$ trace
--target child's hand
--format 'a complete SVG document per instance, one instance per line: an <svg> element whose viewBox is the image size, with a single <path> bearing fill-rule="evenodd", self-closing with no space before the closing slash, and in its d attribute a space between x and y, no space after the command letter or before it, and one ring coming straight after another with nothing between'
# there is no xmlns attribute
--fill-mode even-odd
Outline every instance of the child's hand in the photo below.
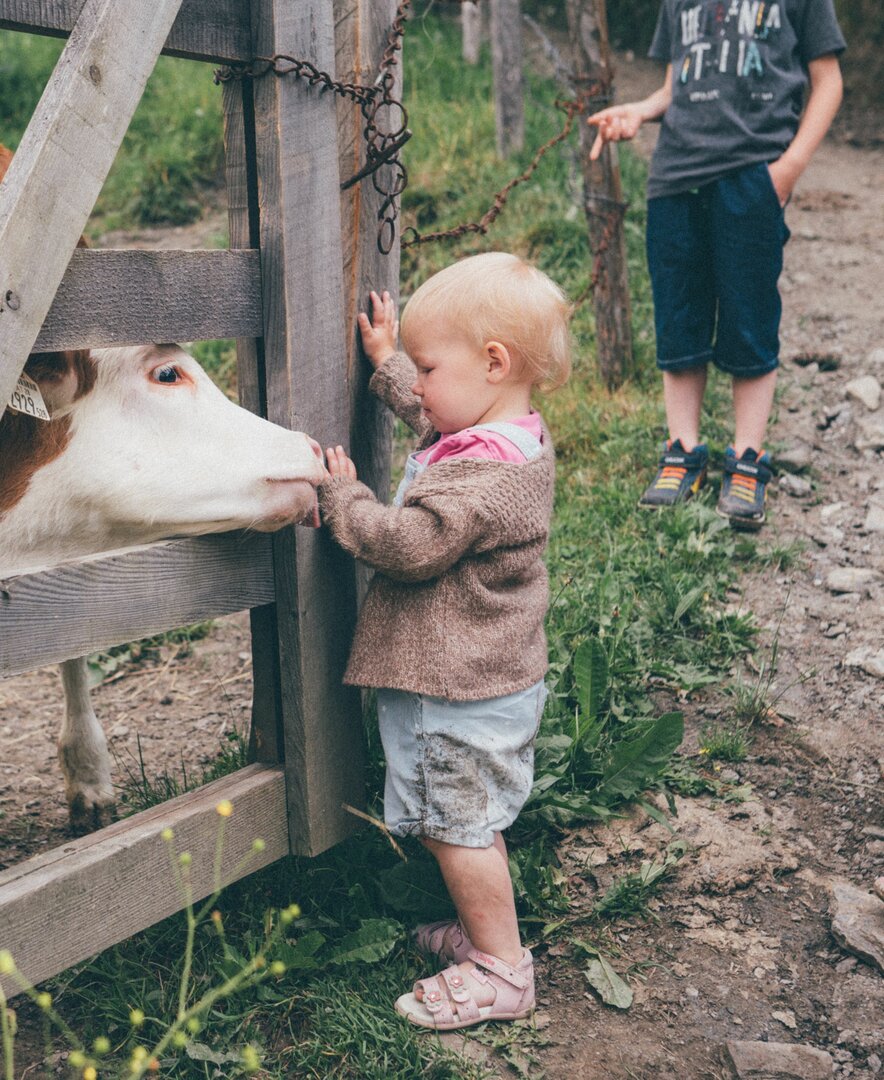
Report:
<svg viewBox="0 0 884 1080"><path fill-rule="evenodd" d="M364 350L372 364L376 369L396 351L399 329L395 304L388 291L384 291L382 298L376 291L370 293L372 304L372 319L365 313L358 313L358 323Z"/></svg>
<svg viewBox="0 0 884 1080"><path fill-rule="evenodd" d="M604 109L587 118L587 123L598 128L598 133L590 152L590 160L595 161L600 157L605 143L633 139L645 119L636 103L628 103Z"/></svg>
<svg viewBox="0 0 884 1080"><path fill-rule="evenodd" d="M326 452L326 463L328 471L333 479L344 479L356 481L357 477L356 469L354 464L340 445L335 448L328 448Z"/></svg>

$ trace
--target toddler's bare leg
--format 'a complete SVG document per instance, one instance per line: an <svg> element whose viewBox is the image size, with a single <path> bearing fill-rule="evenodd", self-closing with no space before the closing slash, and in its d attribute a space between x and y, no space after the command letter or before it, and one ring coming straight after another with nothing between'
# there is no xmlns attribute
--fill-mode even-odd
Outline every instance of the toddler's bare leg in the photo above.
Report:
<svg viewBox="0 0 884 1080"><path fill-rule="evenodd" d="M778 371L774 370L764 375L753 378L733 378L733 395L735 418L735 430L734 449L738 459L748 447L761 452L772 407Z"/></svg>
<svg viewBox="0 0 884 1080"><path fill-rule="evenodd" d="M685 451L690 452L700 441L699 434L701 411L707 376L706 366L675 372L663 371L664 402L670 438L674 441L679 439Z"/></svg>
<svg viewBox="0 0 884 1080"><path fill-rule="evenodd" d="M485 849L452 845L424 837L422 842L435 856L465 932L477 949L516 965L523 955L519 934L513 891L503 839L498 832L493 846Z"/></svg>

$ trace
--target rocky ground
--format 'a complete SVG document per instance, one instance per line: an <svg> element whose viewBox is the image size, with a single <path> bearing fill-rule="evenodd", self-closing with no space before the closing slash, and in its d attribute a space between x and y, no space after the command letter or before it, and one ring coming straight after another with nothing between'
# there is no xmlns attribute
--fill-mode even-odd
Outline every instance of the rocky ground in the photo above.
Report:
<svg viewBox="0 0 884 1080"><path fill-rule="evenodd" d="M880 296L884 278L884 152L831 141L817 155L787 213L793 236L785 254L782 388L770 444L781 467L773 492L765 546L792 554L746 575L733 605L752 612L763 627L764 649L741 678L772 706L758 725L745 762L706 771L718 793L679 798L674 834L640 814L602 830L577 830L562 843L562 864L580 917L625 872L677 857L646 917L631 917L601 946L634 995L629 1009L604 1005L587 980L593 930L587 923L584 942L538 948L541 1008L534 1026L502 1026L465 1045L503 1075L610 1078L614 1080L722 1080L727 1077L803 1080L884 1077L884 904L869 891L884 869L884 736L880 719L884 710L884 401L884 319ZM223 620L188 652L169 645L99 687L95 698L119 760L117 773L138 768L138 736L149 772L195 770L247 716L250 673L246 618ZM0 682L0 867L62 840L64 815L54 750L60 701L56 674L49 669ZM702 726L725 717L733 701L711 693L685 706L689 726L685 754L697 754ZM636 96L654 87L658 74L646 64L621 64L621 97ZM647 153L653 131L639 142Z"/></svg>

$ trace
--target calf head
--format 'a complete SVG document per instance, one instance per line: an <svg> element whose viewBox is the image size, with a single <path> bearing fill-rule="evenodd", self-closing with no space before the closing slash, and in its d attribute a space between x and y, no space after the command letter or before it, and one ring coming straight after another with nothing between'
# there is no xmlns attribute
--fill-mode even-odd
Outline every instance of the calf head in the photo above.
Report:
<svg viewBox="0 0 884 1080"><path fill-rule="evenodd" d="M7 411L0 426L0 576L97 552L144 543L168 536L194 535L245 528L269 531L313 516L316 486L325 475L318 446L305 435L275 426L230 402L189 355L173 344L32 356L25 371L36 381L53 419L49 422Z"/></svg>

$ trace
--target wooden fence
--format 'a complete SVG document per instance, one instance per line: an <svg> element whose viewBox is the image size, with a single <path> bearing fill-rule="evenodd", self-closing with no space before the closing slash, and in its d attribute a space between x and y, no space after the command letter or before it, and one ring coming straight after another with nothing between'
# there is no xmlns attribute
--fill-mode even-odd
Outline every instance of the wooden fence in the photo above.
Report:
<svg viewBox="0 0 884 1080"><path fill-rule="evenodd" d="M59 0L0 0L0 27L69 38L0 190L0 403L6 402L30 352L77 347L236 337L241 402L277 423L350 448L363 478L380 492L388 489L389 415L366 394L366 374L357 352L355 315L370 288L398 288L398 250L383 258L374 244L379 197L370 180L340 193L340 182L363 164L362 118L357 108L292 76L230 82L223 87L230 251L90 251L74 250L159 53L228 64L281 52L303 58L347 81L373 82L395 9L395 0ZM357 824L342 804L360 805L364 794L360 696L341 681L362 580L322 530L286 529L272 536L239 534L171 541L0 581L0 677L199 620L250 609L254 674L252 764L242 771L0 873L0 948L10 949L24 975L35 983L180 909L161 832L168 824L191 855L195 899L212 892L217 801L228 797L236 806L225 835L223 882L289 854L317 854L348 835ZM258 836L267 846L244 870L236 870ZM194 78L212 78L205 66L194 70Z"/></svg>

